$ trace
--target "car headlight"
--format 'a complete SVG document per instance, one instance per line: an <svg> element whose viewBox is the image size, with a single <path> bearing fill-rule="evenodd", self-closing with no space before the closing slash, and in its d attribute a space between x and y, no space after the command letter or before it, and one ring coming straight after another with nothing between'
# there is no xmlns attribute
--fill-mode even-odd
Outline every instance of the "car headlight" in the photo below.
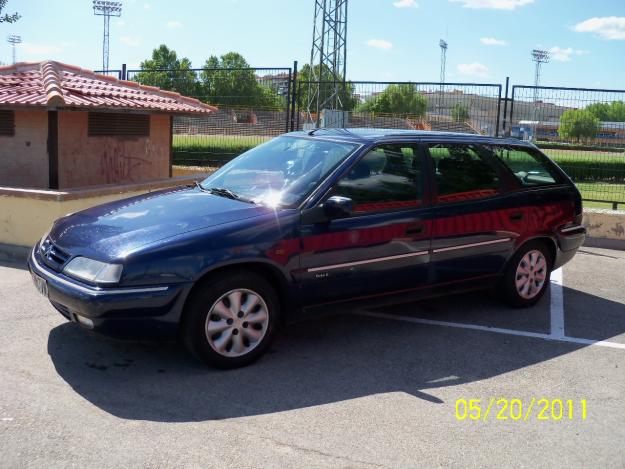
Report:
<svg viewBox="0 0 625 469"><path fill-rule="evenodd" d="M85 280L93 283L102 284L111 284L118 283L121 277L123 266L119 264L110 264L82 257L77 257L73 259L64 267L63 272L68 275L81 280Z"/></svg>

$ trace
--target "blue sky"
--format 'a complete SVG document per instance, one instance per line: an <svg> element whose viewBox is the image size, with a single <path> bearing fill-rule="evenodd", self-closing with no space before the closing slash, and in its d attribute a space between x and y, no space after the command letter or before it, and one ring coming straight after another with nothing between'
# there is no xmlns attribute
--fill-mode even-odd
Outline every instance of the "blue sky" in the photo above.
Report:
<svg viewBox="0 0 625 469"><path fill-rule="evenodd" d="M530 84L534 81L530 49L540 47L552 50L553 59L543 70L543 85L553 85L625 89L625 0L351 0L349 11L348 47L348 77L353 80L400 81L437 81L439 74L439 37L448 40L447 81L501 83L510 75L512 84ZM302 64L309 61L314 0L180 0L176 2L159 0L124 0L122 18L111 20L111 68L119 68L122 62L134 69L158 44L165 43L200 67L208 56L234 50L242 53L253 66L275 67L290 66L296 59ZM20 33L24 42L18 48L18 60L31 61L49 58L93 69L101 68L102 19L93 17L90 0L8 0L7 12L18 10L23 17L17 24L0 24L0 37ZM0 45L0 61L7 63L11 60L10 46L4 40Z"/></svg>

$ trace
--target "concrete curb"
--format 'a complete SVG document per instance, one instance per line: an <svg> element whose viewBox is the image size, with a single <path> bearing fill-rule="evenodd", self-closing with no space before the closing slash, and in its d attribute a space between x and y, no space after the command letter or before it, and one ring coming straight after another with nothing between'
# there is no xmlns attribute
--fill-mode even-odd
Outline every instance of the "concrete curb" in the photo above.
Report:
<svg viewBox="0 0 625 469"><path fill-rule="evenodd" d="M31 247L11 245L0 243L0 263L11 264L20 267L25 267L29 254L30 256Z"/></svg>
<svg viewBox="0 0 625 469"><path fill-rule="evenodd" d="M615 239L595 237L587 237L584 242L584 246L589 247L601 248L605 249L620 250L625 251L625 239Z"/></svg>

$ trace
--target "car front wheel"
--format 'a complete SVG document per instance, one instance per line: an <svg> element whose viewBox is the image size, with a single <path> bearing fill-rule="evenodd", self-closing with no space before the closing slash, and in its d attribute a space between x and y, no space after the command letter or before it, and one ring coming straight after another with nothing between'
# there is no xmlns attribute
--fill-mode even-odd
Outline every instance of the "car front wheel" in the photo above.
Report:
<svg viewBox="0 0 625 469"><path fill-rule="evenodd" d="M552 263L549 251L543 242L530 242L525 245L512 257L508 263L501 287L504 300L513 307L528 307L537 303L545 292L549 283Z"/></svg>
<svg viewBox="0 0 625 469"><path fill-rule="evenodd" d="M185 345L196 356L208 364L221 368L234 368L248 365L261 356L269 346L273 338L277 319L279 314L279 302L275 291L269 283L259 275L243 272L234 272L223 278L210 279L199 286L190 300L185 313L182 332Z"/></svg>

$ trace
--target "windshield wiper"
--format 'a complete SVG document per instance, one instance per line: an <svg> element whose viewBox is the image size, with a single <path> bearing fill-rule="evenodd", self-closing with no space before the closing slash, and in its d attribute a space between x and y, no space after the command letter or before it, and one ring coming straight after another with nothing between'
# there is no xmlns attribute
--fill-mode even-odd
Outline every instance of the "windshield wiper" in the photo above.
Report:
<svg viewBox="0 0 625 469"><path fill-rule="evenodd" d="M200 186L202 190L209 192L212 194L248 203L256 203L249 199L240 196L234 192L229 189L219 187L205 188L202 186Z"/></svg>

